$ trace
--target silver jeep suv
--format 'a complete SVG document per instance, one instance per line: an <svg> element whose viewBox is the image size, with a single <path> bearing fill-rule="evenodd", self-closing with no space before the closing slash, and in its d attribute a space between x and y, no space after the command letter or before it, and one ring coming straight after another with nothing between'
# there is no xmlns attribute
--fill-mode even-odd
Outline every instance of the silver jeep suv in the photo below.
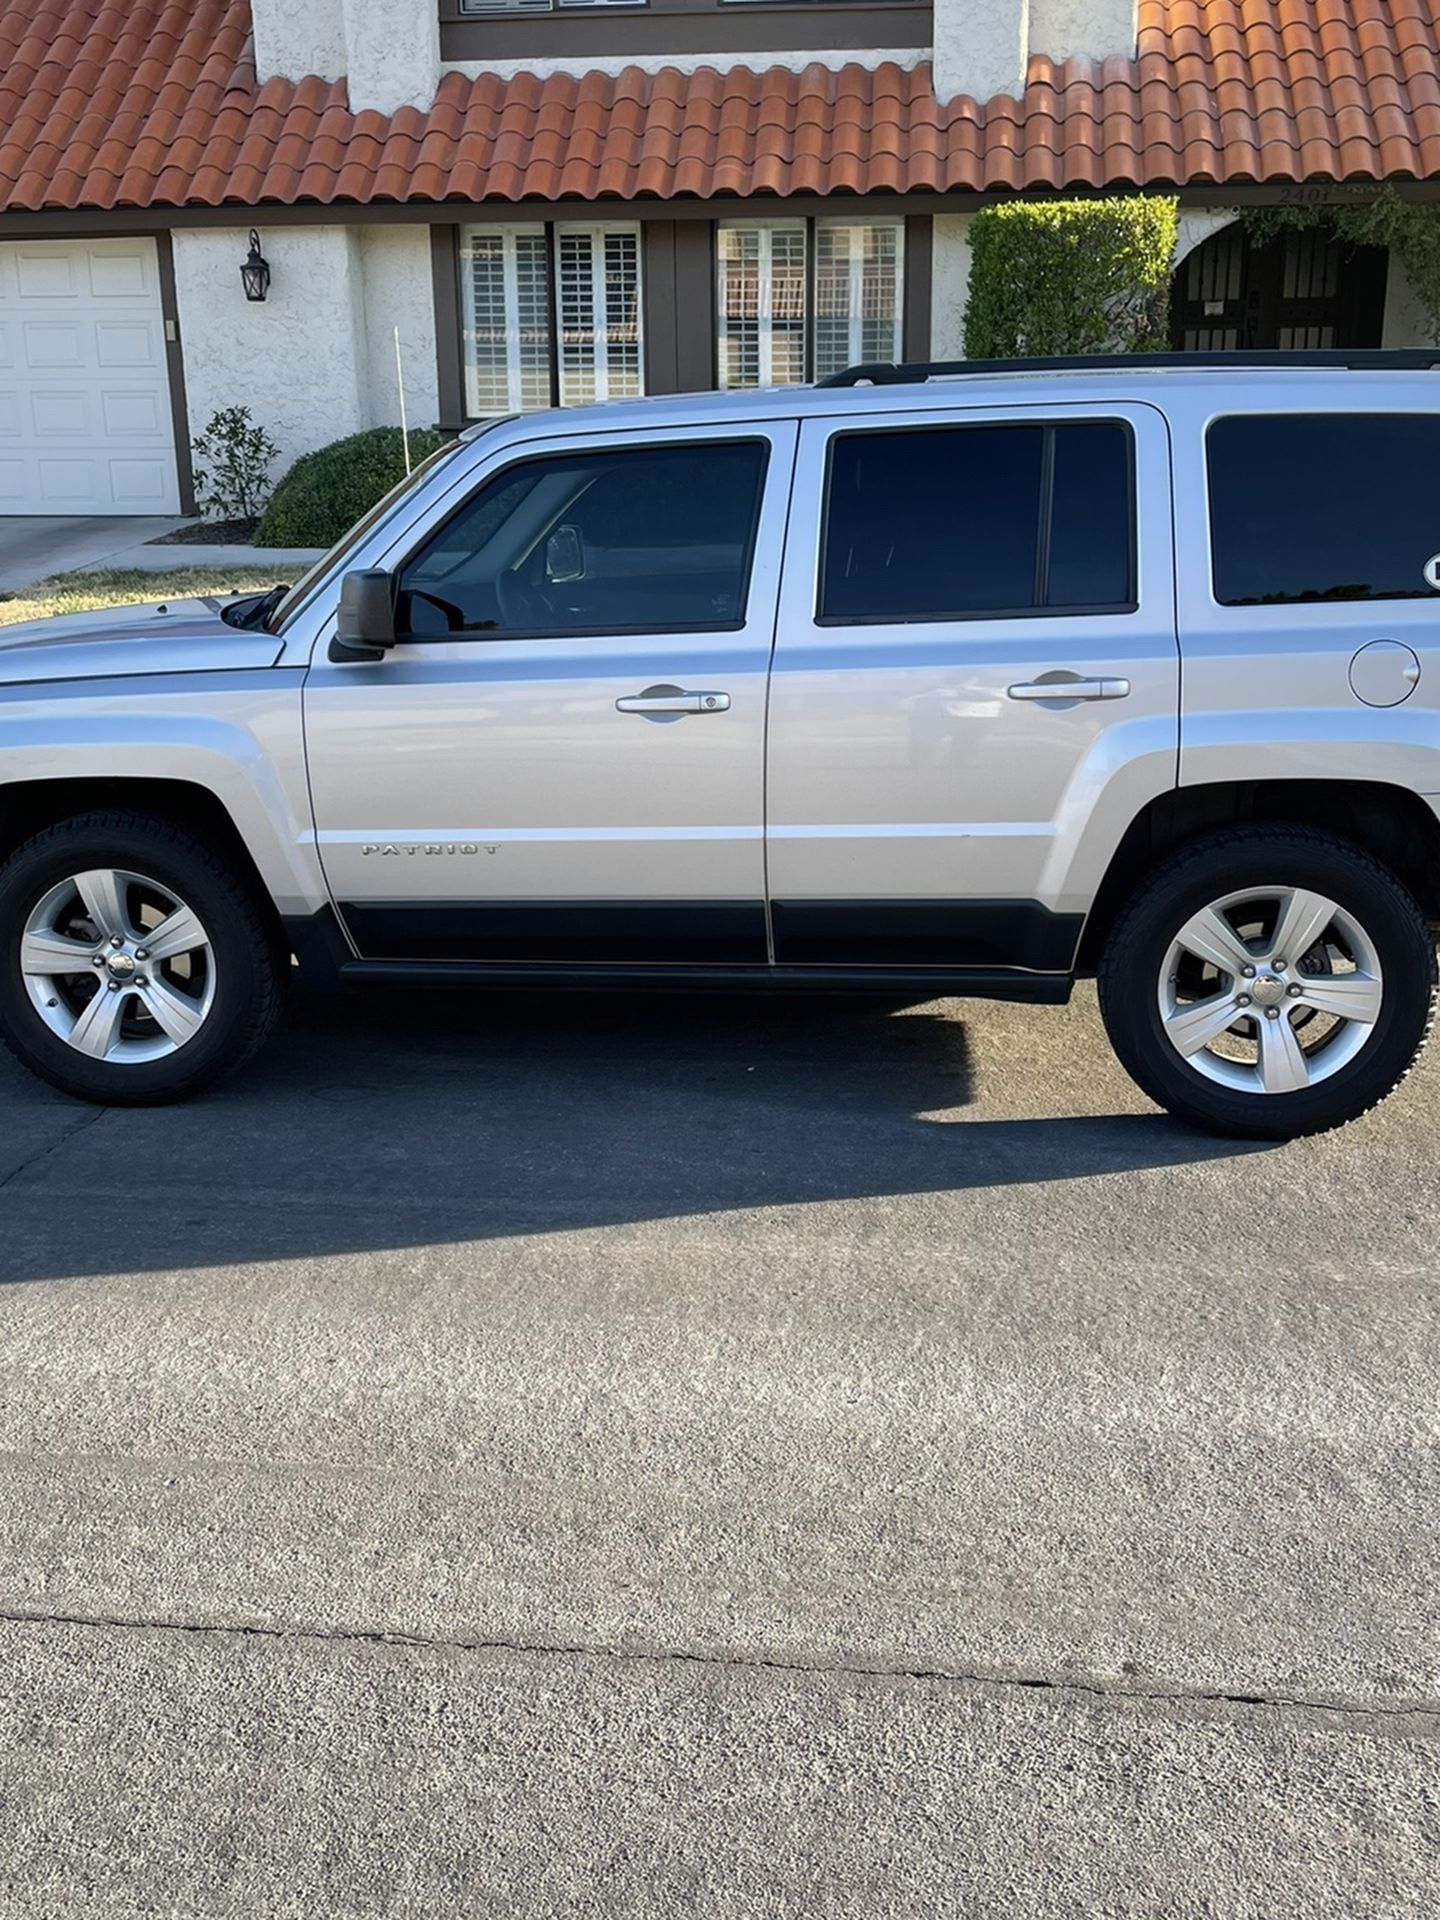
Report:
<svg viewBox="0 0 1440 1920"><path fill-rule="evenodd" d="M1297 356L858 369L823 388L675 398L508 419L469 431L395 490L299 584L264 596L81 616L0 630L0 1030L19 1059L60 1089L110 1104L160 1102L193 1093L248 1058L272 1028L293 957L314 981L898 991L1060 1001L1091 971L1116 1053L1155 1101L1201 1126L1252 1138L1304 1134L1355 1118L1405 1076L1432 1020L1440 872L1440 385L1425 355Z"/></svg>

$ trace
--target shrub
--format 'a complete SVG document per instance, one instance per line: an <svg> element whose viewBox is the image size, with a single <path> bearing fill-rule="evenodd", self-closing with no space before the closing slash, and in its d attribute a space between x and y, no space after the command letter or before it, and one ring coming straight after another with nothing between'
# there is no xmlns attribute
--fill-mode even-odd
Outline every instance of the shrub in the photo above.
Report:
<svg viewBox="0 0 1440 1920"><path fill-rule="evenodd" d="M405 476L404 441L399 427L380 427L359 432L300 457L279 482L255 533L255 545L263 547L329 547ZM413 466L446 442L444 436L425 429L412 429L409 438Z"/></svg>
<svg viewBox="0 0 1440 1920"><path fill-rule="evenodd" d="M1135 197L1126 199L1005 204L982 210L971 225L972 268L965 320L966 353L971 357L990 358L1163 350L1168 344L1169 279L1179 213L1175 199Z"/></svg>
<svg viewBox="0 0 1440 1920"><path fill-rule="evenodd" d="M195 461L193 479L197 507L204 520L247 520L259 515L266 502L270 466L279 450L262 429L254 424L248 407L238 406L217 411L204 429L191 443Z"/></svg>

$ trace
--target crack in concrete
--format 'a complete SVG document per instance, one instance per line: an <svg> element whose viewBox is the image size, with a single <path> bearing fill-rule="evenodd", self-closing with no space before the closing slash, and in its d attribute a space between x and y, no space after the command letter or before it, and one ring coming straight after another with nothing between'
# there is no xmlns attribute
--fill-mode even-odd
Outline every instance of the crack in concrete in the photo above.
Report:
<svg viewBox="0 0 1440 1920"><path fill-rule="evenodd" d="M1414 1721L1424 1733L1440 1735L1440 1701L1420 1700L1388 1704L1169 1686L1116 1686L1098 1678L1049 1676L1008 1672L779 1659L757 1655L707 1653L679 1648L624 1648L597 1644L530 1642L500 1638L426 1636L393 1630L335 1627L274 1626L256 1622L200 1621L51 1612L0 1607L0 1625L65 1627L408 1648L440 1653L509 1653L524 1657L662 1665L667 1664L809 1676L923 1682L1092 1698L1128 1704L1212 1705L1363 1720L1374 1719Z"/></svg>
<svg viewBox="0 0 1440 1920"><path fill-rule="evenodd" d="M0 1192L9 1187L33 1167L60 1151L79 1135L102 1120L111 1110L107 1107L101 1106L86 1112L57 1138L44 1145L22 1160L0 1179Z"/></svg>

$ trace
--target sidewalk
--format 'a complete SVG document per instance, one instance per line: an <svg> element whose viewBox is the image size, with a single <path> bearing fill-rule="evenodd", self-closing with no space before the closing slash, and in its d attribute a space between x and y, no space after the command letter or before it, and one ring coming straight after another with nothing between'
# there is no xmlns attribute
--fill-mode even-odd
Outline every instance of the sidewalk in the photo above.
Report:
<svg viewBox="0 0 1440 1920"><path fill-rule="evenodd" d="M155 546L147 543L188 523L182 519L150 517L18 516L0 518L0 591L13 593L54 575L103 570L167 571L207 567L293 571L306 566L321 553L319 549L257 549L250 546L185 544Z"/></svg>

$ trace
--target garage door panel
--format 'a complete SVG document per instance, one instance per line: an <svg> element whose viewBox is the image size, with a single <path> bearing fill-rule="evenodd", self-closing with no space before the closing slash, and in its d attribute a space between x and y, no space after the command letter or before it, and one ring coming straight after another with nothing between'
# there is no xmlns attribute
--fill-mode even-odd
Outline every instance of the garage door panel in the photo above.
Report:
<svg viewBox="0 0 1440 1920"><path fill-rule="evenodd" d="M159 440L170 443L171 424L167 400L152 390L107 390L100 393L101 430L108 439L132 439Z"/></svg>
<svg viewBox="0 0 1440 1920"><path fill-rule="evenodd" d="M155 292L155 279L149 269L153 263L153 255L149 261L143 252L92 252L88 257L88 275L91 294L98 299L148 299Z"/></svg>
<svg viewBox="0 0 1440 1920"><path fill-rule="evenodd" d="M73 299L78 292L76 270L78 249L67 249L63 251L33 250L21 247L16 254L18 293L22 300L53 299Z"/></svg>
<svg viewBox="0 0 1440 1920"><path fill-rule="evenodd" d="M102 368L145 368L158 366L163 357L159 349L158 328L142 320L107 320L97 322L95 328L95 362Z"/></svg>
<svg viewBox="0 0 1440 1920"><path fill-rule="evenodd" d="M153 241L0 244L0 509L9 514L178 512L179 498L157 258Z"/></svg>
<svg viewBox="0 0 1440 1920"><path fill-rule="evenodd" d="M110 491L120 511L143 513L163 511L172 481L170 465L161 458L142 459L111 459L108 463Z"/></svg>

